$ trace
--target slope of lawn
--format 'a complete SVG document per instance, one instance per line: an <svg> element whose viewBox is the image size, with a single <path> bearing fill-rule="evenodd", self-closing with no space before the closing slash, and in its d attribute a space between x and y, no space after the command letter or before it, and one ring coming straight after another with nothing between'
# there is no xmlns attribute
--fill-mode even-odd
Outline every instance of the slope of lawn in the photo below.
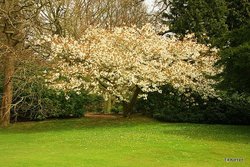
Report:
<svg viewBox="0 0 250 167"><path fill-rule="evenodd" d="M163 123L145 118L134 118L130 119L118 118L114 119L88 118L81 119L61 120L55 120L40 122L17 123L12 125L6 129L0 129L0 167L196 167L221 167L250 166L250 126L214 125L187 124L171 123ZM225 162L223 158L243 158L242 162Z"/></svg>

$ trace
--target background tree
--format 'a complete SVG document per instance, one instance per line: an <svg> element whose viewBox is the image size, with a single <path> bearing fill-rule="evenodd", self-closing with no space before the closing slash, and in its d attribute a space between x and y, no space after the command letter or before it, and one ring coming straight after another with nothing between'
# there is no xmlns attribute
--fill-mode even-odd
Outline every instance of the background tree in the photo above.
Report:
<svg viewBox="0 0 250 167"><path fill-rule="evenodd" d="M250 65L248 50L249 52L249 38L250 2L242 0L214 0L210 1L204 0L174 0L170 1L162 1L165 5L165 11L162 16L165 22L170 25L170 31L183 35L192 32L198 37L199 41L213 44L221 49L222 60L219 63L225 65L225 71L222 76L224 80L221 85L221 88L231 90L231 92L249 93L249 63Z"/></svg>
<svg viewBox="0 0 250 167"><path fill-rule="evenodd" d="M27 20L26 16L32 16L27 14L28 10L26 10L34 4L30 1L24 1L11 0L7 1L1 1L0 4L0 25L1 30L0 32L1 42L0 40L1 58L3 59L4 69L3 94L2 98L1 111L1 122L2 126L7 126L10 121L10 112L13 94L13 77L15 69L15 57L18 57L19 54L22 54L24 44L24 40L26 37Z"/></svg>
<svg viewBox="0 0 250 167"><path fill-rule="evenodd" d="M249 96L250 92L250 58L250 23L247 24L249 25L242 26L242 27L238 29L233 31L228 35L230 40L230 46L226 48L222 49L221 53L220 53L222 58L220 62L221 65L225 65L225 68L222 74L223 78L222 83L221 81L220 88L221 88L228 91L231 94L236 92L241 94L242 93Z"/></svg>
<svg viewBox="0 0 250 167"><path fill-rule="evenodd" d="M162 17L164 18L164 22L170 26L170 30L178 34L184 35L190 33L195 33L195 36L198 38L199 42L207 43L218 44L218 38L222 37L227 33L228 29L226 22L228 12L227 7L225 0L213 0L209 1L205 0L174 0L172 1L163 1L166 7L163 12Z"/></svg>
<svg viewBox="0 0 250 167"><path fill-rule="evenodd" d="M250 56L249 52L250 48L250 2L246 1L236 0L237 1L230 0L226 0L227 5L228 9L228 14L226 22L228 26L229 32L222 41L227 41L227 46L221 49L221 56L222 58L220 62L223 65L225 65L225 69L223 73L223 77L224 79L220 86L220 88L227 90L230 94L235 93L244 94L249 96L250 90L250 60Z"/></svg>
<svg viewBox="0 0 250 167"><path fill-rule="evenodd" d="M108 29L117 26L122 26L126 25L129 26L134 25L141 26L148 22L146 7L143 3L139 1L129 0L61 0L57 1L47 0L41 0L39 6L44 5L40 12L37 22L40 26L40 32L45 33L54 34L58 34L62 36L69 35L74 37L79 38L89 26L92 26L106 28Z"/></svg>
<svg viewBox="0 0 250 167"><path fill-rule="evenodd" d="M232 31L236 29L243 27L241 26L245 26L248 24L250 15L249 10L250 6L250 2L245 0L225 0L227 5L228 13L226 21L227 26L228 24L228 28L231 32Z"/></svg>

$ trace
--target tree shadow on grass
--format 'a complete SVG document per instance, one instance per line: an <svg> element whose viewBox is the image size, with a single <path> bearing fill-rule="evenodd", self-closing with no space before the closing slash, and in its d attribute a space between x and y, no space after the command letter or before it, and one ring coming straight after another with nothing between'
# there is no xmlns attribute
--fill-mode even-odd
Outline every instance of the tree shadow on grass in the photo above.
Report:
<svg viewBox="0 0 250 167"><path fill-rule="evenodd" d="M129 128L134 128L139 127L145 129L145 133L157 133L163 137L166 135L181 136L179 137L190 139L212 141L223 141L228 142L250 144L250 126L221 125L196 124L184 123L162 123L152 119L144 117L129 118L88 118L70 119L54 120L35 122L26 122L13 124L9 127L4 129L0 127L0 135L11 134L31 134L40 133L59 132L75 130L83 131L94 130L108 130L111 128L125 128L120 130L126 132L132 130ZM149 132L146 128L150 128Z"/></svg>
<svg viewBox="0 0 250 167"><path fill-rule="evenodd" d="M136 118L122 118L118 117L120 118L88 118L70 119L52 120L33 122L23 122L11 124L9 127L5 128L0 128L0 134L15 133L39 133L53 131L60 131L79 130L84 130L102 128L113 128L130 127L134 127L143 124L151 124L157 122L149 118L144 117Z"/></svg>
<svg viewBox="0 0 250 167"><path fill-rule="evenodd" d="M164 134L179 136L190 139L206 140L209 141L209 140L214 141L222 141L226 142L250 144L250 126L234 125L221 125L201 124L197 124L174 123L170 124L162 125L168 127L164 130Z"/></svg>

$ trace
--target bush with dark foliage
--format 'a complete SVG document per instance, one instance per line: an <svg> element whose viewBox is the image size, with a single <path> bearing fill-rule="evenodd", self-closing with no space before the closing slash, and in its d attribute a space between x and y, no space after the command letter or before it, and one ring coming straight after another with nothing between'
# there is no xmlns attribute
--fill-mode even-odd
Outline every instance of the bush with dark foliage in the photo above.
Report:
<svg viewBox="0 0 250 167"><path fill-rule="evenodd" d="M148 100L142 100L138 101L137 106L137 110L142 112L148 115L150 115L159 120L169 122L186 122L197 123L220 124L250 124L250 103L246 98L235 95L230 97L224 96L223 100L213 99L209 99L208 101L204 101L200 96L194 93L189 97L180 94L175 90L169 86L164 86L162 94L156 93L152 93L148 95Z"/></svg>

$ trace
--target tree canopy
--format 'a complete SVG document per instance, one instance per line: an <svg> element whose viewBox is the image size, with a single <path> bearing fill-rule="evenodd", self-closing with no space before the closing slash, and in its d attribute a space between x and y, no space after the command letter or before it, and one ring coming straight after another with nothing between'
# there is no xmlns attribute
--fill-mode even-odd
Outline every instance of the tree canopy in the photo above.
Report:
<svg viewBox="0 0 250 167"><path fill-rule="evenodd" d="M250 2L243 0L174 0L170 1L163 1L166 6L165 12L163 15L164 22L170 25L170 30L182 36L188 33L194 33L200 42L211 44L220 48L222 57L220 64L225 66L225 70L222 76L223 80L220 86L222 89L233 91L231 92L249 93L250 88L249 83L250 79L249 66L250 62L249 47L249 38Z"/></svg>
<svg viewBox="0 0 250 167"><path fill-rule="evenodd" d="M148 92L161 91L159 87L166 84L170 84L183 93L187 89L191 89L199 93L204 97L212 96L217 97L216 92L213 87L215 81L206 75L213 76L219 73L220 69L214 67L214 63L219 59L217 53L205 45L197 43L193 36L188 36L181 40L174 37L166 38L159 36L152 25L148 24L141 28L133 27L117 27L112 30L108 30L92 27L88 29L82 37L78 40L68 37L63 38L56 36L49 37L45 36L44 40L36 41L40 44L48 42L51 46L52 53L50 58L55 64L52 71L45 72L50 86L56 89L80 91L82 88L92 93L102 95L106 99L111 95L119 101L128 102L132 99L136 99L135 94L146 98Z"/></svg>

